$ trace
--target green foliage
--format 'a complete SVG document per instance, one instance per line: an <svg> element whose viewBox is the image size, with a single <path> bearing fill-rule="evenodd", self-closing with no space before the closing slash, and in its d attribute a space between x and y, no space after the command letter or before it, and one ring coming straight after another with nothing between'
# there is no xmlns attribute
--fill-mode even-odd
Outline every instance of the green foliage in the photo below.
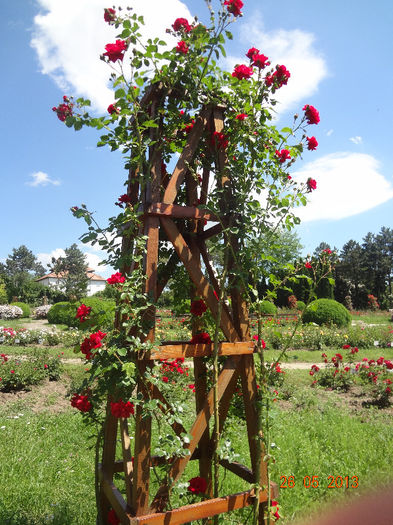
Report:
<svg viewBox="0 0 393 525"><path fill-rule="evenodd" d="M3 304L7 304L7 297L6 286L4 281L0 276L0 305Z"/></svg>
<svg viewBox="0 0 393 525"><path fill-rule="evenodd" d="M75 302L67 302L67 301L56 303L49 311L47 317L50 324L63 324L70 327L76 327L84 330L88 330L92 328L92 326L96 326L100 329L109 329L113 327L115 307L115 302L112 300L101 299L93 297L87 297ZM81 323L78 318L76 318L77 309L81 304L85 304L87 306L92 308L91 314L85 322Z"/></svg>
<svg viewBox="0 0 393 525"><path fill-rule="evenodd" d="M26 318L30 317L31 313L31 309L30 309L29 305L23 302L14 302L10 304L13 306L17 306L22 309L23 313L22 317L25 318Z"/></svg>
<svg viewBox="0 0 393 525"><path fill-rule="evenodd" d="M58 287L70 300L75 299L79 299L85 295L87 291L87 287L88 283L86 257L74 242L70 247L65 249L65 257L53 258L52 259L51 271L60 276Z"/></svg>
<svg viewBox="0 0 393 525"><path fill-rule="evenodd" d="M309 304L303 313L302 320L305 323L313 322L319 325L335 325L339 327L343 327L349 325L351 321L351 316L344 306L332 299L317 299Z"/></svg>
<svg viewBox="0 0 393 525"><path fill-rule="evenodd" d="M274 315L277 313L277 308L272 302L267 300L264 300L259 302L259 311L261 314Z"/></svg>
<svg viewBox="0 0 393 525"><path fill-rule="evenodd" d="M299 300L298 300L296 304L296 306L297 310L301 311L302 313L306 307L306 305L303 301Z"/></svg>

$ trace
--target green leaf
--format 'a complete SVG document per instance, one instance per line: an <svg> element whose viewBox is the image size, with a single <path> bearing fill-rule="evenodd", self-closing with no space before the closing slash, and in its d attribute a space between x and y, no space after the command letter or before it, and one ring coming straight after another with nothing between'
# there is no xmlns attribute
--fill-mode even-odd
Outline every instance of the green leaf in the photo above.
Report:
<svg viewBox="0 0 393 525"><path fill-rule="evenodd" d="M77 132L79 130L83 127L83 123L80 121L76 121L74 124L74 128Z"/></svg>
<svg viewBox="0 0 393 525"><path fill-rule="evenodd" d="M118 355L123 357L127 355L127 349L125 348L119 348L118 347L117 352ZM123 367L124 369L124 366Z"/></svg>
<svg viewBox="0 0 393 525"><path fill-rule="evenodd" d="M115 98L117 99L124 98L126 95L125 90L122 88L120 88L115 91Z"/></svg>

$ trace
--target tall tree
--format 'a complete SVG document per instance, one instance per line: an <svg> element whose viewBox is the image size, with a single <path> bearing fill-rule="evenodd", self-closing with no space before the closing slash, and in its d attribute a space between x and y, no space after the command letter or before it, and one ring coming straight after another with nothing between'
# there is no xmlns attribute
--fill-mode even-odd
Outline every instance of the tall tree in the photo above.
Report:
<svg viewBox="0 0 393 525"><path fill-rule="evenodd" d="M364 255L362 247L359 243L351 239L343 247L340 253L339 262L336 267L337 301L344 302L345 297L349 295L354 308L359 309L367 306L366 292L367 290L364 284Z"/></svg>
<svg viewBox="0 0 393 525"><path fill-rule="evenodd" d="M45 270L41 263L37 261L36 255L24 245L19 246L21 247L14 248L12 254L9 255L1 269L6 285L8 299L10 300L15 296L22 300L25 299L24 295L24 291L34 283L34 278L44 274Z"/></svg>
<svg viewBox="0 0 393 525"><path fill-rule="evenodd" d="M74 242L70 247L65 249L65 257L52 258L52 263L50 266L51 271L59 276L59 287L69 299L78 299L86 295L88 282L87 271L86 257Z"/></svg>

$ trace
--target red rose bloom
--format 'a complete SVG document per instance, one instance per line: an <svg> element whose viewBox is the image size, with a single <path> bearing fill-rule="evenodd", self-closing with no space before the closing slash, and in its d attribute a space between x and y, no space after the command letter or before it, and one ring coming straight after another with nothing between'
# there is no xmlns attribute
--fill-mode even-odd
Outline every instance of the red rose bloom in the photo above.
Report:
<svg viewBox="0 0 393 525"><path fill-rule="evenodd" d="M227 147L229 142L226 135L223 133L215 131L212 135L211 140L211 144L218 149L220 149L225 150Z"/></svg>
<svg viewBox="0 0 393 525"><path fill-rule="evenodd" d="M126 279L124 275L120 272L116 272L114 275L113 273L111 277L107 279L108 284L112 284L110 285L116 284L120 284L124 283Z"/></svg>
<svg viewBox="0 0 393 525"><path fill-rule="evenodd" d="M271 64L270 63L268 60L268 59L269 58L262 54L257 53L252 57L253 63L252 61L252 65L259 68L260 69L262 69Z"/></svg>
<svg viewBox="0 0 393 525"><path fill-rule="evenodd" d="M248 79L252 76L253 72L253 68L245 65L237 65L232 73L232 76L239 79L240 80L244 79Z"/></svg>
<svg viewBox="0 0 393 525"><path fill-rule="evenodd" d="M238 120L243 121L248 117L248 115L244 113L239 113L241 114L237 114L235 118Z"/></svg>
<svg viewBox="0 0 393 525"><path fill-rule="evenodd" d="M114 62L118 60L122 61L124 57L124 54L127 48L127 43L123 40L117 39L115 44L107 44L105 47L106 51L104 55L108 56L109 61Z"/></svg>
<svg viewBox="0 0 393 525"><path fill-rule="evenodd" d="M254 55L255 55L259 54L259 50L257 48L253 47L251 48L250 48L246 54L247 57L251 60L253 60Z"/></svg>
<svg viewBox="0 0 393 525"><path fill-rule="evenodd" d="M182 29L187 33L188 33L192 30L192 26L188 23L187 19L183 18L177 18L172 26L173 30L178 32L182 30Z"/></svg>
<svg viewBox="0 0 393 525"><path fill-rule="evenodd" d="M310 262L308 260L305 264L305 268L310 269L312 268L312 266Z"/></svg>
<svg viewBox="0 0 393 525"><path fill-rule="evenodd" d="M315 137L314 136L312 137L307 137L308 146L307 144L308 151L309 150L316 150L318 143Z"/></svg>
<svg viewBox="0 0 393 525"><path fill-rule="evenodd" d="M207 483L205 479L205 478L197 476L189 480L189 484L188 491L194 494L198 494L205 493L207 489Z"/></svg>
<svg viewBox="0 0 393 525"><path fill-rule="evenodd" d="M122 194L118 199L118 202L116 203L115 204L119 206L122 204L130 203L131 201L130 197L126 194Z"/></svg>
<svg viewBox="0 0 393 525"><path fill-rule="evenodd" d="M71 399L71 406L72 406L78 409L79 411L84 412L88 412L91 410L92 406L90 402L88 400L88 396L84 395L74 394L72 398Z"/></svg>
<svg viewBox="0 0 393 525"><path fill-rule="evenodd" d="M289 150L285 149L280 150L282 151L276 150L276 155L279 159L280 163L283 163L291 158Z"/></svg>
<svg viewBox="0 0 393 525"><path fill-rule="evenodd" d="M191 314L195 315L196 316L201 316L207 310L207 306L203 300L196 300L191 302L191 306L190 310Z"/></svg>
<svg viewBox="0 0 393 525"><path fill-rule="evenodd" d="M179 41L176 47L176 50L178 53L187 54L189 50L189 48L185 42L184 41Z"/></svg>
<svg viewBox="0 0 393 525"><path fill-rule="evenodd" d="M134 414L134 404L129 401L128 402L124 402L121 398L118 402L112 402L110 403L111 407L111 411L112 415L118 418L127 418Z"/></svg>
<svg viewBox="0 0 393 525"><path fill-rule="evenodd" d="M307 182L306 182L309 193L310 192L316 189L317 185L317 182L313 179L311 178L312 177L308 178Z"/></svg>
<svg viewBox="0 0 393 525"><path fill-rule="evenodd" d="M269 87L273 86L273 89L279 89L282 85L286 85L290 77L290 73L284 65L276 65L276 71L271 75L267 75L265 78L265 86Z"/></svg>
<svg viewBox="0 0 393 525"><path fill-rule="evenodd" d="M113 113L119 114L120 111L121 110L112 104L110 104L107 109L108 113L111 114L115 114Z"/></svg>
<svg viewBox="0 0 393 525"><path fill-rule="evenodd" d="M190 341L190 344L211 344L211 339L208 333L206 332L200 332L202 333L195 334Z"/></svg>
<svg viewBox="0 0 393 525"><path fill-rule="evenodd" d="M107 517L107 521L109 525L120 525L120 521L116 514L115 510L113 509L112 509L108 512Z"/></svg>
<svg viewBox="0 0 393 525"><path fill-rule="evenodd" d="M56 112L59 119L63 122L65 121L68 116L72 116L73 108L73 104L69 103L65 103L63 104L59 104L59 106L58 107L54 107L53 106L52 111Z"/></svg>
<svg viewBox="0 0 393 525"><path fill-rule="evenodd" d="M305 117L307 120L308 124L317 124L320 122L320 118L319 113L316 109L316 108L310 105L306 104L303 108L305 112Z"/></svg>
<svg viewBox="0 0 393 525"><path fill-rule="evenodd" d="M77 310L76 317L80 319L80 322L82 322L86 321L86 319L90 314L92 309L91 307L87 307L85 304L81 304L78 308Z"/></svg>
<svg viewBox="0 0 393 525"><path fill-rule="evenodd" d="M235 16L240 16L242 15L241 10L242 9L244 4L241 0L225 0L224 5L224 6L228 6L227 7L228 12L233 14Z"/></svg>
<svg viewBox="0 0 393 525"><path fill-rule="evenodd" d="M108 23L110 24L115 20L116 16L116 11L112 8L105 8L104 11L104 20Z"/></svg>

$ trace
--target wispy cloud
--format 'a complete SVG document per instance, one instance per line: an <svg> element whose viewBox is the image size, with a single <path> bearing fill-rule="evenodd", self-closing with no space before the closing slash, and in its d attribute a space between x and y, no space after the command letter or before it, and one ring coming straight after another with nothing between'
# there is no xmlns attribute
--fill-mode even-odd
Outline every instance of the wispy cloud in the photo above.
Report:
<svg viewBox="0 0 393 525"><path fill-rule="evenodd" d="M278 29L270 31L264 29L260 13L256 12L252 17L252 22L244 23L241 30L243 38L249 45L257 48L270 59L272 66L276 64L285 65L291 74L288 84L280 89L275 96L279 103L277 110L280 113L288 109L297 108L299 103L317 92L320 82L329 74L325 59L317 49L315 42L315 36L311 33L297 29L291 30ZM231 68L237 63L243 63L247 60L244 55L228 57L228 63Z"/></svg>
<svg viewBox="0 0 393 525"><path fill-rule="evenodd" d="M387 201L393 197L393 186L381 173L379 161L371 155L345 152L323 156L313 162L308 163L299 171L292 174L295 180L304 182L310 177L317 181L317 189L308 195L309 202L306 207L299 208L297 214L303 222L313 221L323 219L335 220L356 215L373 208Z"/></svg>
<svg viewBox="0 0 393 525"><path fill-rule="evenodd" d="M60 181L59 180L51 179L47 173L41 171L37 171L30 175L30 176L33 180L26 182L27 185L35 187L40 186L54 185L56 186L60 185Z"/></svg>
<svg viewBox="0 0 393 525"><path fill-rule="evenodd" d="M349 140L355 144L361 144L363 141L361 136L354 136L356 137L351 137Z"/></svg>
<svg viewBox="0 0 393 525"><path fill-rule="evenodd" d="M34 18L34 29L31 45L37 52L41 73L51 76L65 94L73 94L89 98L96 109L103 111L113 100L113 94L109 87L110 68L98 57L104 52L106 43L114 42L117 31L103 21L104 8L108 7L108 0L94 0L94 2L75 0L64 2L57 0L37 0L42 12ZM185 17L191 19L190 13L185 5L179 0L168 0L161 2L154 0L120 0L115 4L124 8L131 4L136 14L144 16L146 24L140 32L147 37L158 36L172 46L176 43L165 31L177 17Z"/></svg>
<svg viewBox="0 0 393 525"><path fill-rule="evenodd" d="M328 136L328 137L332 135L334 131L335 130L331 129L326 132L326 136Z"/></svg>

